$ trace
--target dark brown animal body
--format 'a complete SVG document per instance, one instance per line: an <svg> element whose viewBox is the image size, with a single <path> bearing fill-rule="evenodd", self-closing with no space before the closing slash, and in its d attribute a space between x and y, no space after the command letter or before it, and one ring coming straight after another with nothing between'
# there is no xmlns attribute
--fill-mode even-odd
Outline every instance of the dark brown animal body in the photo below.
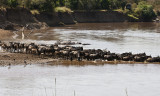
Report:
<svg viewBox="0 0 160 96"><path fill-rule="evenodd" d="M121 54L111 53L110 51L98 49L83 49L83 47L81 47L69 46L70 42L69 42L67 46L61 46L57 44L47 45L43 44L39 45L37 45L34 43L27 44L23 43L11 42L7 43L3 42L0 41L0 45L2 49L8 52L24 53L29 54L39 55L42 58L46 57L45 56L49 57L60 58L68 60L76 60L80 61L85 60L91 60L93 61L98 59L99 60L115 61L116 60L128 61L145 62L145 61L150 62L160 62L160 57L155 57L147 56L145 53L133 54L130 52L123 53Z"/></svg>

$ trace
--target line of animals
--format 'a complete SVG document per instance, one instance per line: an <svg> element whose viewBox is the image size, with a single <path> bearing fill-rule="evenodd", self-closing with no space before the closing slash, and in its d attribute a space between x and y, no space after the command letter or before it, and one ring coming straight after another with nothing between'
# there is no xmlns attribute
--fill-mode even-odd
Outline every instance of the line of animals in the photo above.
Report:
<svg viewBox="0 0 160 96"><path fill-rule="evenodd" d="M127 61L144 62L160 62L160 58L159 56L157 57L147 56L145 53L133 54L130 52L123 53L121 54L111 53L110 51L98 49L97 50L93 49L83 49L83 47L77 47L69 45L63 46L64 47L60 46L59 47L59 43L57 43L50 45L40 44L40 45L33 43L28 44L24 43L12 42L6 42L8 43L2 42L0 40L0 45L3 50L9 52L19 53L32 54L37 55L41 58L44 58L45 56L55 58L60 58L68 60L76 60L80 61L85 60L98 60L113 61L117 60L116 61L120 60L123 61Z"/></svg>

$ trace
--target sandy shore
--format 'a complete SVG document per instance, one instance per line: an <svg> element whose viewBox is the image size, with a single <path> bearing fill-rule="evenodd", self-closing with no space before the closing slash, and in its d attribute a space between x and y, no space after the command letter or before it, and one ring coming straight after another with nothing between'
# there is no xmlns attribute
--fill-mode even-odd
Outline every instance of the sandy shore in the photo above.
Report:
<svg viewBox="0 0 160 96"><path fill-rule="evenodd" d="M1 47L0 49L0 66L16 65L20 65L19 64L21 65L26 64L24 65L31 64L43 64L53 61L51 62L56 61L59 59L56 60L52 58L44 58L46 59L39 58L39 56L34 55L30 54L14 53L2 52ZM19 36L16 39L12 38L16 35L15 34L13 31L6 30L0 29L0 39L1 41L5 40L3 41L8 40L13 40L13 41L17 39L21 38L21 31L17 31L16 33ZM30 34L38 32L44 32L48 29L41 29L43 30L38 29L36 30L33 31L33 32L30 30L26 30L25 29L24 34Z"/></svg>
<svg viewBox="0 0 160 96"><path fill-rule="evenodd" d="M16 40L14 41L22 39L22 28L20 29L16 29L20 31L6 30L0 29L0 40L14 40L12 41ZM23 32L25 37L23 38L28 39L34 39L32 40L38 39L32 34L36 33L40 33L38 32L42 33L47 31L51 28L47 28L45 29L41 29L27 30L25 29Z"/></svg>
<svg viewBox="0 0 160 96"><path fill-rule="evenodd" d="M90 61L85 60L81 61L74 60L72 61L68 60L56 59L49 57L47 57L43 59L36 55L28 54L18 53L14 53L0 52L0 66L4 66L17 65L21 65L36 64L45 64L54 66L57 65L61 65L68 66L73 65L78 66L93 65L97 65L112 64L116 65L117 64L160 64L159 62L155 62L151 63L147 62L142 62L126 61L104 61L100 60Z"/></svg>
<svg viewBox="0 0 160 96"><path fill-rule="evenodd" d="M0 40L4 40L10 38L14 35L12 31L4 30L0 29Z"/></svg>
<svg viewBox="0 0 160 96"><path fill-rule="evenodd" d="M21 65L25 64L23 65L32 64L44 64L48 62L54 61L56 59L48 58L42 59L37 56L29 54L26 54L14 53L0 52L0 64L1 66L12 65Z"/></svg>

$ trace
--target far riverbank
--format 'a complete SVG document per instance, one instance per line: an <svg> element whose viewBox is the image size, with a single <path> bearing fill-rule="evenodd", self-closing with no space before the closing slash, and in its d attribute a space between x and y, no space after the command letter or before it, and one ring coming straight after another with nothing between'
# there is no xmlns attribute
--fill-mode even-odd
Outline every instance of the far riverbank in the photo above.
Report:
<svg viewBox="0 0 160 96"><path fill-rule="evenodd" d="M5 10L1 10L0 13L0 27L1 29L10 30L17 30L23 28L21 27L25 27L28 29L44 29L48 27L59 26L61 26L69 24L84 23L99 23L116 22L136 22L139 21L122 13L117 11L89 11L91 12L85 11L81 11L67 12L63 12L45 13L45 12L37 14L32 14L30 11L30 10L23 8L16 8L14 9L8 8Z"/></svg>

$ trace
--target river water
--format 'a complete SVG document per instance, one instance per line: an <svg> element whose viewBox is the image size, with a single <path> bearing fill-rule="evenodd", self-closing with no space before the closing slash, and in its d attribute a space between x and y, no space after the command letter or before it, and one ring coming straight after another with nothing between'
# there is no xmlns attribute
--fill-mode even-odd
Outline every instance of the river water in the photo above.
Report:
<svg viewBox="0 0 160 96"><path fill-rule="evenodd" d="M83 66L54 66L35 64L36 65L20 66L11 66L11 68L5 67L0 67L0 96L55 96L55 91L57 96L74 96L74 92L76 96L127 96L126 93L127 91L128 96L160 96L160 74L160 64L123 64L111 65L107 64L98 66L89 65ZM71 40L77 42L88 43L92 45L83 46L84 48L107 49L113 52L120 53L125 52L129 52L138 53L145 52L149 55L156 56L160 55L160 41L159 43L160 35L160 23L84 23L72 25L68 25L64 27L55 27L46 32L41 32L33 33L29 39L21 40L19 41L24 42L34 42L39 43L52 44L58 40ZM56 89L55 86L55 77L56 79Z"/></svg>
<svg viewBox="0 0 160 96"><path fill-rule="evenodd" d="M32 35L29 39L21 40L23 42L32 42L49 44L53 44L55 41L60 40L65 40L65 41L69 40L77 42L88 43L92 45L83 46L84 48L107 49L111 51L112 52L121 53L125 52L140 53L146 52L147 55L158 56L160 52L160 44L159 40L160 36L160 24L158 23L79 23L81 24L72 25L68 25L64 27L55 27L46 32L39 32L32 34Z"/></svg>
<svg viewBox="0 0 160 96"><path fill-rule="evenodd" d="M63 66L58 66L36 65L28 65L27 67L21 66L13 66L9 69L6 67L0 67L0 96L54 96L55 92L56 92L56 96L74 96L74 90L76 95L77 96L127 96L126 94L126 90L127 90L128 96L158 96L160 95L160 74L159 76L160 70L160 66L158 63L157 65L153 64L117 64L119 65L114 65L94 66L90 65L84 66L67 66L69 67ZM56 89L55 86L55 77L56 79Z"/></svg>

